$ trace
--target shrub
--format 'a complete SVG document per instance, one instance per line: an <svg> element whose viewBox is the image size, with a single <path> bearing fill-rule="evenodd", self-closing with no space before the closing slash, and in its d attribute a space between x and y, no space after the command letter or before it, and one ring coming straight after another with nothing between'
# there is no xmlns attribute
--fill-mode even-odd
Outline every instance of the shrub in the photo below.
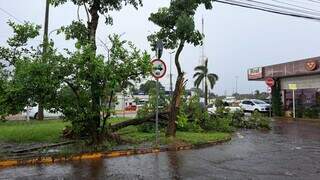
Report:
<svg viewBox="0 0 320 180"><path fill-rule="evenodd" d="M317 108L313 107L314 108L306 108L304 112L303 113L303 117L306 118L318 118L319 116L319 110Z"/></svg>
<svg viewBox="0 0 320 180"><path fill-rule="evenodd" d="M225 113L221 115L221 113L219 116L219 113L216 113L216 114L208 116L210 117L205 119L203 125L202 123L202 128L207 131L211 131L226 132L232 132L236 129L232 126L231 127L232 117L230 113ZM217 111L218 112L218 108Z"/></svg>
<svg viewBox="0 0 320 180"><path fill-rule="evenodd" d="M270 122L270 118L264 116L260 113L256 112L253 112L251 116L246 119L244 117L244 120L240 125L241 128L254 129L271 129Z"/></svg>
<svg viewBox="0 0 320 180"><path fill-rule="evenodd" d="M138 131L148 133L155 132L155 124L150 122L146 123L143 124L138 126Z"/></svg>

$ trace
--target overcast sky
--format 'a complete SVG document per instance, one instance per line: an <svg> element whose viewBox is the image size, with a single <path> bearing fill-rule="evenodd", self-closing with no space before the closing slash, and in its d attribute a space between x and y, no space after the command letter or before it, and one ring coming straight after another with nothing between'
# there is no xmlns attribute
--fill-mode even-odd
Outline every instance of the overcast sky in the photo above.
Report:
<svg viewBox="0 0 320 180"><path fill-rule="evenodd" d="M261 66L318 56L320 51L320 22L278 15L215 3L213 9L209 11L204 10L202 7L198 9L195 19L199 30L201 27L201 17L203 16L205 20L205 54L209 59L209 71L218 74L220 78L215 87L214 92L222 95L226 92L230 95L235 89L236 76L238 76L238 91L241 93L248 93L257 89L262 91L266 91L266 85L262 82L251 82L247 81L247 69L251 67ZM153 24L147 20L151 12L155 12L160 7L167 6L170 0L144 0L144 5L138 11L131 7L127 7L118 12L111 12L114 19L114 26L105 26L102 16L101 18L97 36L102 40L106 41L108 35L114 33L123 34L122 38L133 42L141 49L146 50L151 53L149 44L146 38L146 36L158 28ZM0 7L13 15L20 20L27 20L42 25L44 20L45 0L0 0ZM49 32L62 26L70 24L72 20L77 19L77 9L71 2L57 8L50 8L50 17ZM193 81L192 76L194 72L193 68L198 65L201 54L200 47L194 47L188 44L182 53L181 60L183 69L186 73L189 80L188 87L192 87ZM12 33L10 29L6 23L8 19L16 20L0 10L0 45L4 45L6 40ZM52 33L49 37L55 40L55 43L58 48L73 48L72 42L66 42L63 37ZM160 81L168 88L169 86L169 75ZM165 51L163 57L166 63L169 63L169 51ZM80 17L85 18L85 15L82 9ZM106 53L101 46L98 52ZM320 10L320 6L312 8ZM176 74L175 68L173 71Z"/></svg>

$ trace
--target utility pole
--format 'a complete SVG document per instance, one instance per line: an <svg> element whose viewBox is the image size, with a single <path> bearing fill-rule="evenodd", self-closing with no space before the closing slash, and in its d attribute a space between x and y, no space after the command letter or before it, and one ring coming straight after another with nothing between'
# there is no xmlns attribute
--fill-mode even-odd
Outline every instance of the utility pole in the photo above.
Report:
<svg viewBox="0 0 320 180"><path fill-rule="evenodd" d="M174 50L173 52L169 52L170 56L170 66L169 64L170 68L170 95L172 96L173 91L172 76L172 54L175 53Z"/></svg>
<svg viewBox="0 0 320 180"><path fill-rule="evenodd" d="M235 84L235 89L236 87L235 92L238 96L238 78L240 77L236 76L235 77L235 81L236 79Z"/></svg>
<svg viewBox="0 0 320 180"><path fill-rule="evenodd" d="M204 58L205 60L204 53L204 40L203 38L202 51L201 60L200 64L203 65L204 65ZM204 19L202 16L202 35L204 35ZM205 84L203 80L202 85L202 89L204 92L205 86Z"/></svg>
<svg viewBox="0 0 320 180"><path fill-rule="evenodd" d="M50 4L49 1L51 0L46 0L45 18L44 26L44 30L43 43L42 62L45 62L46 55L49 42L48 41L48 34L49 16L49 8ZM42 120L44 119L44 115L43 100L41 96L38 103L38 120Z"/></svg>

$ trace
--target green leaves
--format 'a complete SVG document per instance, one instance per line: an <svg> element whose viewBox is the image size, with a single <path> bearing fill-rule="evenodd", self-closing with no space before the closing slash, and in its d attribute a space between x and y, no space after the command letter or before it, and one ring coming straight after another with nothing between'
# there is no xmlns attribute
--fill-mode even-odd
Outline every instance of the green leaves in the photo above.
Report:
<svg viewBox="0 0 320 180"><path fill-rule="evenodd" d="M196 69L193 70L198 71L194 74L193 78L196 78L194 85L195 87L199 87L202 81L208 81L210 85L210 87L212 90L215 84L217 80L218 82L218 75L217 75L213 73L209 73L208 70L208 60L207 58L204 65L200 65L194 68Z"/></svg>
<svg viewBox="0 0 320 180"><path fill-rule="evenodd" d="M184 41L191 44L195 46L202 44L202 40L203 36L199 31L195 29L194 16L197 9L200 5L204 4L206 9L211 9L213 0L175 0L171 2L169 7L159 8L158 12L150 14L149 20L160 27L160 30L147 37L150 42L153 49L156 41L160 39L163 40L165 48L169 49L173 49L177 48L179 43Z"/></svg>
<svg viewBox="0 0 320 180"><path fill-rule="evenodd" d="M26 22L23 24L17 24L11 21L8 22L8 23L12 28L14 32L14 36L11 38L9 38L7 42L9 46L14 47L16 47L25 46L28 40L31 39L32 39L39 35L39 31L41 27L38 25L33 24L28 22Z"/></svg>

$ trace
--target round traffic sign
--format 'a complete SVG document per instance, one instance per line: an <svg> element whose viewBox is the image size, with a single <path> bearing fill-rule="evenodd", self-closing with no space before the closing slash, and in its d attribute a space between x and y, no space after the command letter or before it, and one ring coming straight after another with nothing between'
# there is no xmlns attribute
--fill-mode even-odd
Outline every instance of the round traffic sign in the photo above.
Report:
<svg viewBox="0 0 320 180"><path fill-rule="evenodd" d="M269 87L273 87L275 83L274 79L270 77L265 80L266 83Z"/></svg>
<svg viewBox="0 0 320 180"><path fill-rule="evenodd" d="M154 78L159 79L163 77L166 73L166 64L160 59L156 59L151 62L152 64L152 69L151 73Z"/></svg>

